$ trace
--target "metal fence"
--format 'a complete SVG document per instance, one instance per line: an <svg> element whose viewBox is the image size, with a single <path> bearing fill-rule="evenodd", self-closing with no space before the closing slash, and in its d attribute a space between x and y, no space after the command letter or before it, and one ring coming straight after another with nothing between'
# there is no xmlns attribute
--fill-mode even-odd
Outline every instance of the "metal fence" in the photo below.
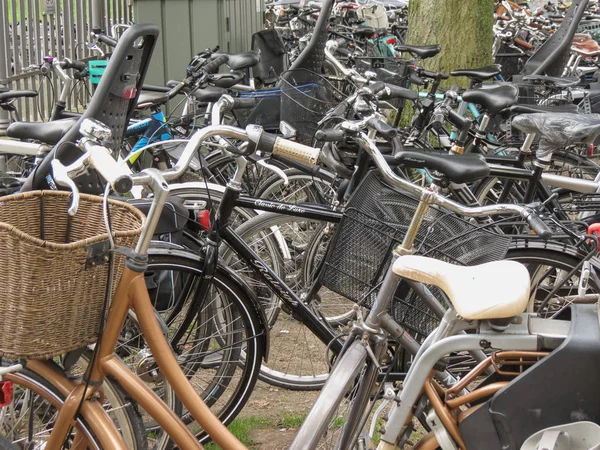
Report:
<svg viewBox="0 0 600 450"><path fill-rule="evenodd" d="M31 100L20 100L17 106L24 120L47 120L55 98L59 95L60 85L55 77L48 79L42 76L39 67L44 56L52 56L58 58L88 59L98 55L89 49L86 44L92 27L98 26L103 30L109 30L112 25L118 23L130 23L133 19L133 0L0 0L0 87L15 89L28 89L39 90L39 96ZM5 111L0 110L0 130L6 127L8 119ZM85 91L80 95L71 96L71 102L87 102ZM78 105L68 104L69 109L77 108Z"/></svg>

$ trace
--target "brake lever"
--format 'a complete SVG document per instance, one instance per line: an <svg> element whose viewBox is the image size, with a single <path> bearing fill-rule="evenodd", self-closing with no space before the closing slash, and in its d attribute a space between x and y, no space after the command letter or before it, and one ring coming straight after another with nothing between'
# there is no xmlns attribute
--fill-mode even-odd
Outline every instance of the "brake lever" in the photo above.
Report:
<svg viewBox="0 0 600 450"><path fill-rule="evenodd" d="M281 178L283 179L285 187L289 185L289 180L287 176L283 170L276 166L271 164L269 164L262 159L260 159L255 163L273 172Z"/></svg>
<svg viewBox="0 0 600 450"><path fill-rule="evenodd" d="M98 44L98 40L96 40L92 42L88 42L86 45L89 50L91 50L99 52L101 58L103 58L105 57L105 53Z"/></svg>
<svg viewBox="0 0 600 450"><path fill-rule="evenodd" d="M59 185L69 188L72 192L72 198L71 205L68 210L68 215L73 216L78 212L80 194L78 188L74 182L69 176L69 171L59 160L55 159L51 161L51 165L53 173L54 182Z"/></svg>
<svg viewBox="0 0 600 450"><path fill-rule="evenodd" d="M538 214L545 210L548 203L558 198L558 193L555 192L543 202L534 202L524 206L530 207L533 210Z"/></svg>

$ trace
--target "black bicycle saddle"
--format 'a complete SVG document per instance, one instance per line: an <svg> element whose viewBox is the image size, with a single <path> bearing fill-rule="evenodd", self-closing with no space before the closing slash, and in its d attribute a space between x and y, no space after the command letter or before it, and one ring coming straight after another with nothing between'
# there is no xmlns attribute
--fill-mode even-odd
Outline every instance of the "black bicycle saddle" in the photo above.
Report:
<svg viewBox="0 0 600 450"><path fill-rule="evenodd" d="M406 151L399 151L394 155L394 159L399 163L407 167L416 168L425 168L437 171L445 175L451 181L458 183L464 183L473 181L489 176L490 168L483 156L476 154L452 155L434 152Z"/></svg>

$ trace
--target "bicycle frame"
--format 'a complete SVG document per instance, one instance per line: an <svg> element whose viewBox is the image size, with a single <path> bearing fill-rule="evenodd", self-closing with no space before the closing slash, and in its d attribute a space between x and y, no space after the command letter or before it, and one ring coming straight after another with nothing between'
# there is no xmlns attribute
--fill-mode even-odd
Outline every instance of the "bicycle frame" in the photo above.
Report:
<svg viewBox="0 0 600 450"><path fill-rule="evenodd" d="M298 205L240 196L240 190L233 187L234 182L230 182L225 190L217 213L217 217L209 232L203 272L203 284L207 285L217 264L219 243L223 240L229 245L276 295L282 300L323 343L330 344L333 351L337 353L341 350L342 344L339 340L335 340L336 336L333 329L328 326L323 318L316 315L307 303L303 300L280 278L276 272L265 263L261 259L243 239L226 223L234 207L250 208L268 212L282 212L291 217L298 217L335 223L340 222L342 214L322 206ZM185 329L187 323L193 319L194 312L185 317L180 329ZM201 285L198 290L203 293L207 287ZM177 340L182 334L178 331L173 339ZM244 171L238 169L236 175L241 176Z"/></svg>
<svg viewBox="0 0 600 450"><path fill-rule="evenodd" d="M156 110L153 110L150 117L134 123L128 126L126 132L126 137L129 137L142 134L131 150L130 155L127 159L130 163L134 163L142 153L142 150L149 144L159 141L166 141L174 138L168 126L166 126L166 119L162 110L157 108Z"/></svg>
<svg viewBox="0 0 600 450"><path fill-rule="evenodd" d="M89 369L87 383L77 385L62 373L54 369L51 363L43 361L29 361L27 367L47 380L66 397L46 446L49 449L61 449L81 404L81 413L92 427L105 449L127 450L125 443L111 420L104 412L101 405L93 400L97 395L101 396L101 387L105 376L111 376L150 414L175 442L178 447L185 449L202 449L201 445L183 423L140 378L130 371L114 352L123 326L130 309L136 314L143 335L164 377L190 413L219 446L226 449L241 449L245 448L212 413L191 385L180 367L164 335L156 317L144 280L147 250L168 193L168 186L158 170L148 169L144 175L150 179L152 186L155 196L147 221L134 252L127 256L122 277L116 289L106 320L106 326L96 350L98 354Z"/></svg>
<svg viewBox="0 0 600 450"><path fill-rule="evenodd" d="M240 195L240 189L236 188L236 177L240 177L244 172L243 164L241 164L232 180L224 190L216 217L208 233L203 272L203 281L198 289L202 293L207 292L208 284L217 265L219 244L223 241L247 264L270 289L302 322L317 337L336 354L343 350L343 343L338 339L334 331L323 318L314 313L310 306L311 300L322 284L317 281L309 288L305 299L301 299L252 249L227 223L234 207L245 208L268 212L283 213L287 216L337 223L342 219L342 213L321 205L297 205ZM441 319L446 310L422 283L407 280L410 286L424 303ZM399 340L403 346L414 354L418 351L419 345L401 326L397 324L386 314L389 332ZM189 326L195 315L193 305L171 341L176 345L183 336L183 331ZM388 380L402 380L406 374L394 371L388 376ZM200 303L202 296L198 295L196 300ZM480 359L482 355L472 355Z"/></svg>
<svg viewBox="0 0 600 450"><path fill-rule="evenodd" d="M86 390L83 384L77 386L63 374L53 370L50 363L42 361L28 361L28 368L42 376L67 397L65 405L61 410L47 444L48 449L60 449L70 428L79 404L83 401L82 413L96 431L100 425L106 431L105 435L99 433L98 437L105 448L121 449L126 450L126 446L111 420L102 417L102 407L98 405L101 411L91 403L82 399L85 392L85 400L92 399L99 390L105 377L110 376L117 380L139 405L145 409L181 448L190 449L198 449L202 448L194 436L179 419L157 396L148 386L125 366L113 352L129 310L134 311L139 321L140 328L165 379L172 387L185 406L199 423L222 448L244 448L212 413L195 391L184 374L163 334L155 315L145 284L143 271L134 270L126 266L112 302L107 318L107 323L89 379L89 386ZM133 258L128 258L128 265L133 266Z"/></svg>

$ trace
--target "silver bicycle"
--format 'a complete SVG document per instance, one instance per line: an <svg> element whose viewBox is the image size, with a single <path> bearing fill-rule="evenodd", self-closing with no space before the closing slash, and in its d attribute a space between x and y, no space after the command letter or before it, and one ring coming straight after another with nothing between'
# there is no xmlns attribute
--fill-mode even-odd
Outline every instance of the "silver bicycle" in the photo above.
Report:
<svg viewBox="0 0 600 450"><path fill-rule="evenodd" d="M501 204L479 207L465 207L431 190L417 186L395 175L374 143L361 131L355 133L356 140L375 162L385 183L418 198L418 206L401 244L393 250L392 260L370 311L364 320L359 307L355 307L357 319L324 387L291 445L292 450L323 448L358 449L378 448L388 450L401 448L410 440L414 444L412 417L419 418L427 433L418 448L454 449L467 447L459 426L478 411L478 404L508 385L508 381L486 384L474 389L472 385L484 375L494 376L501 372L516 376L558 347L569 333L569 321L542 319L533 314L524 314L530 294L530 278L526 267L516 261L496 261L476 266L464 267L423 256L413 255L418 233L429 221L431 214L443 209L468 217L485 217L508 214L521 215L536 234L546 239L551 236L551 230L531 208L512 204ZM418 347L389 314L396 290L401 280L435 286L445 292L450 304L439 326ZM415 354L399 395L394 384L386 381L385 375L395 356L388 353L388 344L392 339ZM459 381L445 370L444 356L469 351L480 363ZM353 129L352 124L346 124L346 130Z"/></svg>

